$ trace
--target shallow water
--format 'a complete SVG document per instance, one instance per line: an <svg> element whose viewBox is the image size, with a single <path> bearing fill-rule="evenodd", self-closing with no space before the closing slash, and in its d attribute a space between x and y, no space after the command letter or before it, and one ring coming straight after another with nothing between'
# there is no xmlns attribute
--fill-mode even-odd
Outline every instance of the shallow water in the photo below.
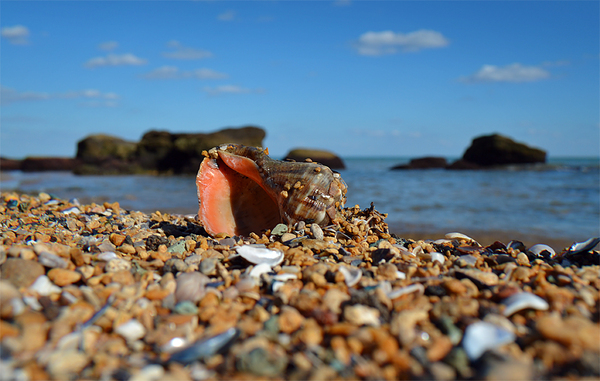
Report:
<svg viewBox="0 0 600 381"><path fill-rule="evenodd" d="M359 205L365 209L373 202L377 210L388 215L387 221L392 230L428 232L470 231L517 232L522 236L532 235L540 237L561 238L580 241L600 234L600 167L598 159L554 159L547 165L498 170L470 171L427 170L391 171L389 167L409 161L403 158L367 159L345 159L347 169L339 171L349 188L347 206ZM158 210L171 213L195 214L198 208L194 176L76 176L67 172L48 172L28 173L16 172L3 172L0 184L1 191L16 190L27 193L47 192L56 197L69 199L76 198L83 203L93 202L118 201L122 208L150 212Z"/></svg>

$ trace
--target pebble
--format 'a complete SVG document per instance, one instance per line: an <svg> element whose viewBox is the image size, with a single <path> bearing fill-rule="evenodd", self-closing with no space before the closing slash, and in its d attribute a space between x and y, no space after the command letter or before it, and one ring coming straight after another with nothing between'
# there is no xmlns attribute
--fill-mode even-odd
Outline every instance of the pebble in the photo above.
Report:
<svg viewBox="0 0 600 381"><path fill-rule="evenodd" d="M519 241L484 246L461 234L449 234L447 239L422 241L389 234L384 215L373 208L349 207L327 229L302 221L291 229L284 224L246 237L208 236L192 217L157 212L149 214L121 209L116 203L90 204L3 192L0 201L0 339L2 343L2 373L4 378L27 379L258 379L502 379L512 377L560 379L597 378L600 330L597 322L600 281L600 267L594 238L549 255L547 250L537 257Z"/></svg>
<svg viewBox="0 0 600 381"><path fill-rule="evenodd" d="M28 287L40 276L45 274L44 266L34 261L17 258L8 258L2 266L1 275L2 279L7 280L18 288L23 287Z"/></svg>
<svg viewBox="0 0 600 381"><path fill-rule="evenodd" d="M47 274L48 278L56 285L62 287L78 282L82 277L81 273L72 270L68 270L61 268L52 268Z"/></svg>

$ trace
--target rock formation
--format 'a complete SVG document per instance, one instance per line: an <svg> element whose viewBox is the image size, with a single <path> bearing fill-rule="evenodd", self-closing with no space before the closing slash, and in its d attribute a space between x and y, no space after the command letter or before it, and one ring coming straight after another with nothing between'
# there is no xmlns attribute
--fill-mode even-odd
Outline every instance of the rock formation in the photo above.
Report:
<svg viewBox="0 0 600 381"><path fill-rule="evenodd" d="M229 128L210 133L172 133L165 131L150 131L144 134L140 142L129 142L117 137L105 135L92 135L78 142L77 157L80 163L73 171L78 174L122 174L145 173L190 174L196 173L203 158L202 151L224 143L235 143L252 146L262 146L262 142L266 134L262 128L249 126L240 128Z"/></svg>
<svg viewBox="0 0 600 381"><path fill-rule="evenodd" d="M484 167L497 166L515 164L521 164L544 163L546 160L546 152L537 148L533 148L521 143L516 142L509 138L498 134L493 134L474 138L470 146L465 152L462 159L468 162Z"/></svg>
<svg viewBox="0 0 600 381"><path fill-rule="evenodd" d="M304 161L308 158L312 160L313 162L317 162L327 166L333 169L345 169L345 165L342 159L338 156L330 151L314 149L302 148L297 148L292 150L285 156L284 160Z"/></svg>

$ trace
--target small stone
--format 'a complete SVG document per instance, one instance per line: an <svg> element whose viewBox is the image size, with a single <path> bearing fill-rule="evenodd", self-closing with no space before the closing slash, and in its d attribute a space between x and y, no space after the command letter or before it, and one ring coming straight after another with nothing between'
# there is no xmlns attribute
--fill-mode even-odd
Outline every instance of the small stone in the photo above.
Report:
<svg viewBox="0 0 600 381"><path fill-rule="evenodd" d="M368 325L378 327L381 325L379 318L381 313L377 309L359 304L351 306L346 306L344 309L344 319L350 323L360 326L364 325Z"/></svg>
<svg viewBox="0 0 600 381"><path fill-rule="evenodd" d="M109 237L111 243L112 243L117 247L121 246L125 240L127 238L124 235L116 233L112 233Z"/></svg>
<svg viewBox="0 0 600 381"><path fill-rule="evenodd" d="M4 264L2 265L1 274L2 279L10 281L16 288L25 287L30 287L38 277L45 274L45 270L43 266L37 262L18 258L8 258Z"/></svg>
<svg viewBox="0 0 600 381"><path fill-rule="evenodd" d="M281 242L288 242L296 238L296 235L292 233L285 233L281 235Z"/></svg>
<svg viewBox="0 0 600 381"><path fill-rule="evenodd" d="M123 337L128 341L134 341L142 338L146 333L146 329L137 319L132 319L116 327L115 332Z"/></svg>
<svg viewBox="0 0 600 381"><path fill-rule="evenodd" d="M105 269L104 267L106 273L121 271L122 270L130 270L131 268L131 262L127 260L119 258L115 258L110 260L106 263Z"/></svg>
<svg viewBox="0 0 600 381"><path fill-rule="evenodd" d="M206 294L205 285L209 282L209 278L205 275L199 272L191 272L187 273L180 273L176 280L177 286L175 293L175 297L178 303L187 300L196 303Z"/></svg>
<svg viewBox="0 0 600 381"><path fill-rule="evenodd" d="M86 354L80 351L73 349L69 350L63 351L58 351L51 353L48 359L48 366L47 370L54 379L72 379L77 378L77 376L89 362L90 360Z"/></svg>
<svg viewBox="0 0 600 381"><path fill-rule="evenodd" d="M318 224L313 223L311 226L310 231L311 229L311 233L315 239L319 240L323 240L324 238L324 234L321 228Z"/></svg>
<svg viewBox="0 0 600 381"><path fill-rule="evenodd" d="M81 273L76 271L59 268L53 268L48 272L47 276L52 282L58 286L62 287L78 282L81 278Z"/></svg>
<svg viewBox="0 0 600 381"><path fill-rule="evenodd" d="M129 244L122 244L117 250L125 254L135 254L136 252L136 250L134 246Z"/></svg>
<svg viewBox="0 0 600 381"><path fill-rule="evenodd" d="M278 224L272 229L271 233L272 235L281 236L285 233L289 232L288 231L288 226L285 224ZM282 236L282 242L286 242L284 241Z"/></svg>
<svg viewBox="0 0 600 381"><path fill-rule="evenodd" d="M207 258L201 261L200 264L199 269L201 273L208 276L216 274L216 266L218 261L217 258L212 257L214 258Z"/></svg>
<svg viewBox="0 0 600 381"><path fill-rule="evenodd" d="M168 248L168 252L173 253L181 254L185 253L186 249L185 241L181 240L175 244L169 247Z"/></svg>
<svg viewBox="0 0 600 381"><path fill-rule="evenodd" d="M189 266L182 260L178 258L169 258L165 263L163 267L163 272L165 273L170 272L175 274L179 272L185 272Z"/></svg>
<svg viewBox="0 0 600 381"><path fill-rule="evenodd" d="M31 290L37 292L41 296L47 296L53 294L57 294L61 293L62 289L51 282L49 278L45 275L40 275L37 279L29 288Z"/></svg>
<svg viewBox="0 0 600 381"><path fill-rule="evenodd" d="M281 332L289 334L299 329L304 321L304 317L299 313L297 309L289 306L284 306L281 311L279 315L279 328Z"/></svg>

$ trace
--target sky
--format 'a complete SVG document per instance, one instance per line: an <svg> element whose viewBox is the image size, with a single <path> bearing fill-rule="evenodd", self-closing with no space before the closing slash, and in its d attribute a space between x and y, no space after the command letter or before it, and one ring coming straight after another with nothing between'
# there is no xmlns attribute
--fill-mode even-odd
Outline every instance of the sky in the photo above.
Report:
<svg viewBox="0 0 600 381"><path fill-rule="evenodd" d="M0 156L15 158L31 156L75 156L77 142L90 134L105 133L136 142L150 129L178 132L212 132L226 127L261 126L268 133L263 143L274 157L283 156L294 147L324 148L344 157L384 157L461 156L474 137L497 132L548 152L549 157L600 156L600 10L598 1L284 1L6 1L0 2Z"/></svg>

